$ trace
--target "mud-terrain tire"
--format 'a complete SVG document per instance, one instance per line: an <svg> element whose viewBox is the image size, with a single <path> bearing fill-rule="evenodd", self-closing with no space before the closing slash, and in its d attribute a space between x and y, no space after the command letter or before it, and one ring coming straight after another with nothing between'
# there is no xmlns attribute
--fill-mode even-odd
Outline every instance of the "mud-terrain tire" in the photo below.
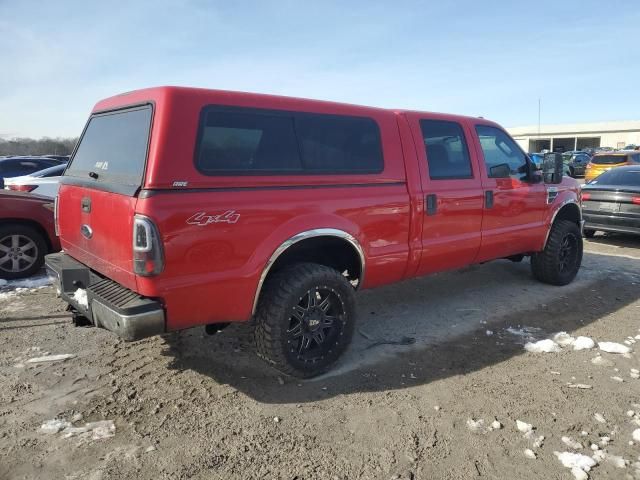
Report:
<svg viewBox="0 0 640 480"><path fill-rule="evenodd" d="M39 271L44 263L44 257L48 252L48 247L46 242L41 233L31 226L19 224L7 224L0 226L0 278L10 280L28 277Z"/></svg>
<svg viewBox="0 0 640 480"><path fill-rule="evenodd" d="M596 230L589 229L585 229L584 228L583 233L586 238L592 238L595 236Z"/></svg>
<svg viewBox="0 0 640 480"><path fill-rule="evenodd" d="M534 277L542 282L560 286L569 284L575 277L580 267L583 254L583 242L580 228L576 223L566 220L558 220L552 226L546 246L542 252L536 253L531 256L531 266Z"/></svg>
<svg viewBox="0 0 640 480"><path fill-rule="evenodd" d="M302 378L309 378L326 372L337 360L345 350L352 339L356 315L354 288L340 272L326 266L310 263L299 263L288 266L277 272L267 280L261 293L256 314L255 338L258 355L273 367L286 374Z"/></svg>

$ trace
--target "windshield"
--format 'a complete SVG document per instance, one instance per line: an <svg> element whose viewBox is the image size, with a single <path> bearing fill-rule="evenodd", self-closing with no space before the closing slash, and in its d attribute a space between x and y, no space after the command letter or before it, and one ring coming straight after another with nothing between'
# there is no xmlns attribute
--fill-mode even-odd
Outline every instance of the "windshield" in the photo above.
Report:
<svg viewBox="0 0 640 480"><path fill-rule="evenodd" d="M608 171L602 174L589 184L622 186L640 186L640 168L629 169L623 168L617 168Z"/></svg>
<svg viewBox="0 0 640 480"><path fill-rule="evenodd" d="M607 165L623 163L627 162L627 157L624 155L596 155L590 160L594 164L600 164Z"/></svg>
<svg viewBox="0 0 640 480"><path fill-rule="evenodd" d="M86 179L94 178L98 182L103 182L139 186L144 172L152 111L151 106L144 106L131 109L95 115L91 117L74 155L64 175Z"/></svg>

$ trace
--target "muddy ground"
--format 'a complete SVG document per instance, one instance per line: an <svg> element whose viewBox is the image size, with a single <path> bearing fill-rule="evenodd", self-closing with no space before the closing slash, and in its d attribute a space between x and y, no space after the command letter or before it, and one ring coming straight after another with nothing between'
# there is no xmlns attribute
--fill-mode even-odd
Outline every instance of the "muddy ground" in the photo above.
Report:
<svg viewBox="0 0 640 480"><path fill-rule="evenodd" d="M519 479L571 479L573 474L559 462L553 451L592 454L591 443L607 453L589 473L590 478L640 478L640 442L632 442L632 432L640 426L640 382L631 369L640 369L639 344L629 340L640 333L640 239L620 236L598 236L587 243L583 268L574 284L559 289L533 281L528 264L502 261L359 293L360 316L352 348L333 372L315 380L301 381L277 374L255 357L248 326L234 326L213 337L197 329L127 344L103 330L73 327L61 301L56 299L52 287L19 289L0 286L0 479L271 479L457 479L482 478ZM524 342L548 338L558 331L626 344L633 350L629 355L602 353L596 348L577 352L566 346L561 352L536 354L525 351ZM92 421L113 420L116 430L94 440L92 431L65 438L65 432L44 433L40 425L51 419L73 420L75 427ZM29 364L28 360L48 353L76 355L64 361ZM516 428L516 419L534 426L528 437ZM572 449L562 441L563 435L583 445ZM486 428L497 418L503 428ZM539 436L545 436L542 446L533 446ZM524 455L527 448L535 454L535 460ZM474 430L467 422L482 420ZM604 424L595 419L596 412L604 416ZM591 363L601 353L598 366Z"/></svg>

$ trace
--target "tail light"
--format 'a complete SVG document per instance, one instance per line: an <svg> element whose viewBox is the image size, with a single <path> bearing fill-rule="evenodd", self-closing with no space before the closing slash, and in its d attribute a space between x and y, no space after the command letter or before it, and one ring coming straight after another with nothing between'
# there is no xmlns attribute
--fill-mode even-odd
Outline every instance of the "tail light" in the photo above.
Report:
<svg viewBox="0 0 640 480"><path fill-rule="evenodd" d="M581 201L586 201L590 200L591 196L591 194L589 193L581 193Z"/></svg>
<svg viewBox="0 0 640 480"><path fill-rule="evenodd" d="M640 196L633 196L631 200L633 204L638 205L640 205Z"/></svg>
<svg viewBox="0 0 640 480"><path fill-rule="evenodd" d="M37 188L37 186L35 185L15 185L9 184L11 185L6 185L5 188L6 189L14 191L26 192L30 192Z"/></svg>
<svg viewBox="0 0 640 480"><path fill-rule="evenodd" d="M589 162L586 166L585 168L588 169L592 168L592 164Z"/></svg>
<svg viewBox="0 0 640 480"><path fill-rule="evenodd" d="M164 267L164 255L160 236L157 228L150 218L140 215L135 215L133 226L133 269L135 274L142 276L152 276L160 274Z"/></svg>

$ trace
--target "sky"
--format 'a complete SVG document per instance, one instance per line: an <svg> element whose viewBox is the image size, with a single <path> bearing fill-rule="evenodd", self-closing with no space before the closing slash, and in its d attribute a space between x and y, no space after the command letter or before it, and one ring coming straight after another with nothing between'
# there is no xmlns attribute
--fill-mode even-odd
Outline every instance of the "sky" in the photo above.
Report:
<svg viewBox="0 0 640 480"><path fill-rule="evenodd" d="M0 137L78 137L94 104L100 99L139 88L163 85L178 85L277 94L393 108L403 108L482 116L508 127L537 124L540 97L542 124L640 119L640 4L639 0L487 1L292 1L136 0L103 2L75 1L0 0Z"/></svg>

